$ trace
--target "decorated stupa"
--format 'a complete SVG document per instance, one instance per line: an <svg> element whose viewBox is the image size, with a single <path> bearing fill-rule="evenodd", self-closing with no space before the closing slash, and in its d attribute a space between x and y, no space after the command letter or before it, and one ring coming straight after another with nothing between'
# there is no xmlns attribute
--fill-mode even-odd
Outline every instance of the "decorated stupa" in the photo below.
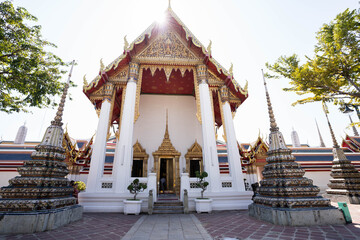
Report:
<svg viewBox="0 0 360 240"><path fill-rule="evenodd" d="M9 180L9 185L1 188L0 193L0 233L23 233L50 230L75 220L81 218L82 210L80 206L76 207L76 199L72 195L74 190L66 176L69 172L67 165L64 161L66 158L63 142L62 116L71 74L73 66L70 72L68 81L65 86L55 118L47 129L41 142L35 149L31 156L31 160L25 161L23 166L17 168L20 175ZM56 219L56 216L50 217L50 215L62 214L61 219Z"/></svg>
<svg viewBox="0 0 360 240"><path fill-rule="evenodd" d="M265 79L264 77L264 83L270 121L269 149L267 153L268 157L266 159L267 163L264 168L263 175L264 179L260 183L257 193L253 200L253 204L249 205L249 215L259 219L271 222L278 225L304 226L309 225L336 224L341 224L345 222L341 211L331 206L330 200L317 195L321 189L313 184L313 180L304 177L305 171L299 164L295 162L295 158L292 154L290 149L286 145L283 136L276 123Z"/></svg>
<svg viewBox="0 0 360 240"><path fill-rule="evenodd" d="M330 132L332 137L333 143L333 156L334 156L332 168L330 176L332 177L328 185L329 189L326 190L326 194L324 196L331 199L334 202L345 202L355 204L360 204L360 173L354 166L351 161L347 159L342 148L340 148L337 142L328 117L326 104L324 104L324 111L327 119Z"/></svg>

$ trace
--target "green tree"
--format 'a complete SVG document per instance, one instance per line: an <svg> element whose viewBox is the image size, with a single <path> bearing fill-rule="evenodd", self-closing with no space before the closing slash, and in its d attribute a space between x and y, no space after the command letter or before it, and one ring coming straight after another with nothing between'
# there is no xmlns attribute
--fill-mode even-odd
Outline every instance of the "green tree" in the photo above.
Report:
<svg viewBox="0 0 360 240"><path fill-rule="evenodd" d="M344 104L348 104L359 105L360 103L360 41L360 10L347 10L337 15L335 19L328 24L324 24L320 30L316 35L317 41L314 51L314 58L306 57L306 62L301 64L298 56L295 54L289 57L282 56L273 64L266 63L267 68L276 74L274 75L267 74L268 77L278 78L281 76L290 79L290 83L291 87L282 89L286 91L291 91L301 95L307 94L303 98L292 104L294 105L317 101L321 101L332 102L340 105L340 109L344 107Z"/></svg>
<svg viewBox="0 0 360 240"><path fill-rule="evenodd" d="M30 26L26 23L37 21L36 17L32 15L25 9L21 7L15 8L11 1L5 1L0 4L0 111L9 113L22 111L26 112L28 107L44 107L57 105L52 100L52 96L60 94L64 86L60 81L61 75L66 72L60 67L68 65L59 58L53 54L44 50L47 47L56 47L55 45L43 39L41 35L41 25Z"/></svg>

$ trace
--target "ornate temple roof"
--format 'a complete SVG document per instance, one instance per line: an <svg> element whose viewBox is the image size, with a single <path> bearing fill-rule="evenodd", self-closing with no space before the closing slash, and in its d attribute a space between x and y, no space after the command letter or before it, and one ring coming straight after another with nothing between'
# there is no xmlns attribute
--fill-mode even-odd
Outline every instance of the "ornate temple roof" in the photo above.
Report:
<svg viewBox="0 0 360 240"><path fill-rule="evenodd" d="M145 31L130 44L127 43L126 39L123 53L108 65L101 68L99 74L93 81L88 84L84 80L84 93L89 97L91 93L98 90L101 86L109 80L109 78L115 75L131 61L136 61L139 56L154 40L163 30L161 29L170 29L176 32L182 43L186 43L186 49L184 49L187 56L185 61L180 64L185 65L192 66L199 63L206 64L209 70L229 88L232 94L242 102L248 97L247 85L244 90L234 78L231 70L227 70L222 66L212 57L210 44L207 50L203 45L185 25L173 11L170 6L165 12L166 19L166 23L162 24L155 22L150 25ZM156 64L173 65L177 65L170 59L164 58L160 63L158 57ZM171 73L171 71L167 73L165 68L164 68L167 79ZM151 64L147 58L146 64ZM150 73L154 74L155 69ZM174 70L172 74L176 73Z"/></svg>

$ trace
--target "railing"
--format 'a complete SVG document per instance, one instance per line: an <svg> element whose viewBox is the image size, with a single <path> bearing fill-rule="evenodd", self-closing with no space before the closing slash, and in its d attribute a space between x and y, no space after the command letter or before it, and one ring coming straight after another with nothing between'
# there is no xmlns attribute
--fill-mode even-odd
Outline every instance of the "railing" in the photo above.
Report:
<svg viewBox="0 0 360 240"><path fill-rule="evenodd" d="M151 215L152 215L153 211L153 190L149 190L148 203L148 214Z"/></svg>

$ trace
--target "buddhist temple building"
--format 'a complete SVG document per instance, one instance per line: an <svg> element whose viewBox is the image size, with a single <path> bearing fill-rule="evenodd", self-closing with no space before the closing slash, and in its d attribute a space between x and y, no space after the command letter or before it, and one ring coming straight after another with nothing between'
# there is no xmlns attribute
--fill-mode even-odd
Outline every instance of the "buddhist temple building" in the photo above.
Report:
<svg viewBox="0 0 360 240"><path fill-rule="evenodd" d="M205 194L214 199L214 209L233 209L246 208L250 201L250 195L245 189L238 147L234 129L233 117L239 107L248 97L247 89L239 86L232 73L232 67L228 71L215 60L211 53L211 43L206 49L182 22L169 6L165 13L165 21L161 23L155 22L130 44L125 40L124 52L106 67L102 62L98 76L90 83L84 82L84 92L99 113L99 121L92 151L90 168L87 180L87 191L80 195L80 201L86 211L122 211L122 206L119 200L127 198L129 194L127 187L133 178L137 178L148 184L148 190L139 197L145 198L151 189L156 196L159 191L159 181L162 176L166 178L167 192L175 194L181 199L184 189L188 190L190 199L198 197L200 193L194 186L194 173L197 169L209 173L207 180L210 184ZM227 149L227 158L230 172L226 178L222 178L219 171L219 160L217 150L215 129L224 126ZM117 126L112 173L109 178L102 173L106 162L106 145L111 125ZM190 209L194 203L190 201ZM104 205L105 198L108 204Z"/></svg>

